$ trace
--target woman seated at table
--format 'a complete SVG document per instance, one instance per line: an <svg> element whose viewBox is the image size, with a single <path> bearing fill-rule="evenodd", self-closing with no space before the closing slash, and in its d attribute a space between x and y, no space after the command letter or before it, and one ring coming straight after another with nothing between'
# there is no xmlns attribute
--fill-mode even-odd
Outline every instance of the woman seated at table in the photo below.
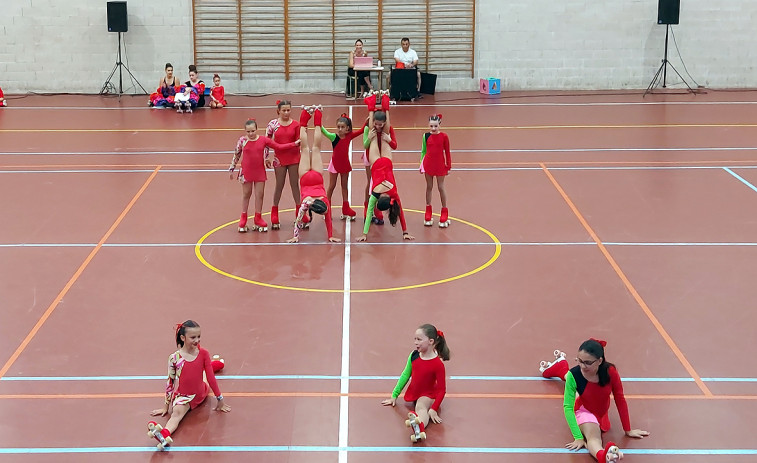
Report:
<svg viewBox="0 0 757 463"><path fill-rule="evenodd" d="M348 76L353 77L357 72L357 85L360 89L361 93L365 93L373 90L373 88L370 77L370 71L354 71L354 57L364 57L368 56L363 47L363 41L359 39L355 41L355 50L350 52L348 70ZM358 92L357 88L353 91ZM366 86L368 90L366 91Z"/></svg>

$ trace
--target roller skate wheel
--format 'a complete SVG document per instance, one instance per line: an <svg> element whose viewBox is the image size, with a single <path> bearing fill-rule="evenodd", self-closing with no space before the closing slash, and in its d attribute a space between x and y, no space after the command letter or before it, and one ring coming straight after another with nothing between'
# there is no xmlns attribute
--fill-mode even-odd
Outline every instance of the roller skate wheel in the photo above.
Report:
<svg viewBox="0 0 757 463"><path fill-rule="evenodd" d="M419 434L420 440L426 440L426 433L424 432L420 432L420 436Z"/></svg>
<svg viewBox="0 0 757 463"><path fill-rule="evenodd" d="M405 420L405 423L406 427L411 427L412 425L411 421L409 420Z"/></svg>
<svg viewBox="0 0 757 463"><path fill-rule="evenodd" d="M164 439L167 445L168 444L172 444L173 441L171 437L169 436L167 437L164 438Z"/></svg>
<svg viewBox="0 0 757 463"><path fill-rule="evenodd" d="M268 231L268 227L258 227L257 231L260 232L266 232Z"/></svg>
<svg viewBox="0 0 757 463"><path fill-rule="evenodd" d="M271 227L274 231L275 230L280 229L280 224L276 223L277 224L272 224Z"/></svg>
<svg viewBox="0 0 757 463"><path fill-rule="evenodd" d="M448 221L444 222L440 222L439 224L439 228L445 228L449 227L450 223L449 219Z"/></svg>
<svg viewBox="0 0 757 463"><path fill-rule="evenodd" d="M565 357L565 354L559 350L554 350L554 354L555 358Z"/></svg>
<svg viewBox="0 0 757 463"><path fill-rule="evenodd" d="M428 220L430 221L424 221L424 226L432 226L433 224L433 220Z"/></svg>
<svg viewBox="0 0 757 463"><path fill-rule="evenodd" d="M417 442L417 438L415 434L411 434L413 435L410 435L410 439L412 443L416 443Z"/></svg>
<svg viewBox="0 0 757 463"><path fill-rule="evenodd" d="M157 447L160 450L164 450L165 448L163 444L164 443L159 443L158 442Z"/></svg>
<svg viewBox="0 0 757 463"><path fill-rule="evenodd" d="M239 227L238 230L239 233L245 233L249 231L249 229L246 225L245 227Z"/></svg>
<svg viewBox="0 0 757 463"><path fill-rule="evenodd" d="M151 432L152 431L158 426L157 423L153 422L149 422L148 424L148 428Z"/></svg>
<svg viewBox="0 0 757 463"><path fill-rule="evenodd" d="M153 431L148 431L147 434L148 437L153 438L154 436L155 435L151 432Z"/></svg>
<svg viewBox="0 0 757 463"><path fill-rule="evenodd" d="M546 361L541 361L540 364L540 372L542 372L548 368L549 363Z"/></svg>

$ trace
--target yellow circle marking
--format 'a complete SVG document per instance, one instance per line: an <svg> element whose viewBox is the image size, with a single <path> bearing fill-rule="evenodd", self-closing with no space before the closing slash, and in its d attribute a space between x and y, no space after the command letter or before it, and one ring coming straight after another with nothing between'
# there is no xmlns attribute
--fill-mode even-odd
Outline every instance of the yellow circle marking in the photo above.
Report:
<svg viewBox="0 0 757 463"><path fill-rule="evenodd" d="M419 284L395 287L368 289L351 289L350 293L367 293L397 291L426 287L449 282L464 278L479 272L493 264L501 254L501 243L495 235L483 227L468 221L450 216L449 219L467 225L480 231L487 235L495 246L495 252L489 260L473 270L451 277ZM215 272L232 279L264 287L296 291L324 293L343 293L344 289L326 289L297 287L267 283L249 279L230 273L216 267L207 261L202 254L201 248L208 237L220 230L238 221L234 220L221 225L211 230L201 237L195 247L195 255L203 264ZM403 210L422 214L426 211L410 209ZM291 212L295 209L285 209L278 212Z"/></svg>

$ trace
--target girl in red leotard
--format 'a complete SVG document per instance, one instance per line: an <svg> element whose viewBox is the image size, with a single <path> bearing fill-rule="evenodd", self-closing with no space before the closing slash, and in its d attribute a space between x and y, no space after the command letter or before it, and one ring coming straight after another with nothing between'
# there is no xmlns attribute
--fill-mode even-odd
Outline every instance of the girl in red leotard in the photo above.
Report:
<svg viewBox="0 0 757 463"><path fill-rule="evenodd" d="M200 340L201 334L200 327L194 320L188 320L177 326L175 337L178 350L168 357L168 376L164 406L151 412L151 416L164 416L170 413L170 418L165 426L159 433L163 438L170 437L187 413L202 404L212 390L217 399L217 404L214 410L228 412L232 409L225 403L214 373L224 367L222 363L212 360L207 350L200 346ZM150 421L152 425L157 425L155 421Z"/></svg>
<svg viewBox="0 0 757 463"><path fill-rule="evenodd" d="M272 229L280 228L278 208L288 174L289 181L295 204L297 204L300 194L297 174L300 158L300 151L297 147L284 150L276 150L275 155L279 162L279 166L274 166L274 170L276 182L271 213ZM276 101L278 117L270 121L266 130L266 136L274 140L278 143L290 143L300 139L299 123L291 118L291 101L285 100ZM266 156L270 153L266 149Z"/></svg>
<svg viewBox="0 0 757 463"><path fill-rule="evenodd" d="M294 224L294 236L286 242L295 243L299 242L299 230L305 226L304 218L307 213L309 217L313 212L324 215L329 242L341 242L339 238L333 237L333 227L331 219L331 208L324 185L323 176L323 164L320 150L321 130L315 129L312 148L308 149L307 136L307 126L312 111L316 126L322 126L322 113L320 106L303 108L300 118L300 144L301 156L298 170L301 202Z"/></svg>
<svg viewBox="0 0 757 463"><path fill-rule="evenodd" d="M225 90L223 86L221 86L221 80L219 74L214 74L213 79L213 86L211 89L211 98L210 107L215 109L216 108L223 108L228 104L225 98Z"/></svg>
<svg viewBox="0 0 757 463"><path fill-rule="evenodd" d="M425 428L431 420L435 423L442 423L438 411L446 393L445 367L442 361L448 361L450 357L450 352L443 332L431 324L423 324L416 330L414 338L415 348L408 357L406 365L393 391L391 398L382 401L382 405L395 407L397 398L407 383L411 381L404 395L404 401L413 403L414 409L408 413L409 421L417 423L420 429L413 437L425 439Z"/></svg>
<svg viewBox="0 0 757 463"><path fill-rule="evenodd" d="M572 451L586 447L590 454L601 463L611 462L624 458L614 443L610 442L603 448L602 443L602 433L610 430L610 422L608 414L610 405L610 394L612 393L626 437L642 438L649 435L647 431L631 428L628 407L624 395L621 379L615 366L605 360L605 349L607 342L591 338L580 345L576 360L579 365L570 369L564 353L556 351L556 361L551 363L542 362L541 369L543 377L559 377L565 381L564 398L563 406L566 419L574 440L564 446Z"/></svg>
<svg viewBox="0 0 757 463"><path fill-rule="evenodd" d="M363 134L363 129L352 131L352 121L346 114L342 114L337 120L336 127L336 133L329 132L325 127L316 125L315 130L319 131L331 141L333 152L328 168L330 180L327 192L327 197L330 204L339 176L343 201L341 219L355 220L356 214L354 210L350 207L349 200L348 186L349 174L352 170L349 154L349 150L352 140Z"/></svg>
<svg viewBox="0 0 757 463"><path fill-rule="evenodd" d="M365 151L362 157L364 164L367 178L365 190L364 207L364 212L367 213L370 196L369 186L371 181L371 171L370 166L373 164L369 161L370 141L369 135L371 130L382 134L378 139L379 151L383 143L388 143L390 150L396 150L398 146L395 133L389 122L388 118L390 103L388 95L381 94L380 107L378 105L378 92L371 92L367 97L365 101L369 111L369 116L364 129L363 143ZM384 218L382 212L378 209L374 209L374 215L372 222L378 225L384 225ZM383 135L385 131L390 136Z"/></svg>
<svg viewBox="0 0 757 463"><path fill-rule="evenodd" d="M233 173L241 157L241 166L238 178L242 186L242 211L238 228L239 233L249 231L247 225L249 202L254 188L255 194L255 210L253 230L267 231L268 224L261 217L264 194L265 182L267 178L265 168L273 165L273 156L265 157L264 150L270 147L279 150L294 148L299 144L300 140L284 144L279 144L266 137L258 136L257 131L257 122L253 119L249 119L245 124L246 135L238 140L234 156L229 169L231 179L233 179Z"/></svg>
<svg viewBox="0 0 757 463"><path fill-rule="evenodd" d="M368 204L363 232L363 236L357 237L356 242L366 241L372 220L374 210L378 209L383 211L388 210L390 223L395 226L399 218L403 234L403 239L410 240L415 239L407 230L404 214L394 177L391 150L388 142L390 137L389 133L388 118L383 132L379 133L375 130L370 130L367 137L370 142L369 151L369 161L371 165L371 178L370 185L371 197ZM375 109L375 95L371 95L366 101L371 112L373 102ZM385 109L389 107L388 95L384 95ZM383 137L385 143L379 144L379 138ZM368 101L372 96L374 101ZM373 121L368 121L370 127Z"/></svg>
<svg viewBox="0 0 757 463"><path fill-rule="evenodd" d="M434 181L436 179L442 207L439 222L439 228L445 228L449 226L446 192L444 186L446 177L451 167L451 158L449 138L446 133L440 131L440 126L442 118L442 114L434 114L429 119L429 132L423 134L421 157L420 172L425 174L426 186L426 208L424 220L424 225L429 227L433 224L431 200Z"/></svg>

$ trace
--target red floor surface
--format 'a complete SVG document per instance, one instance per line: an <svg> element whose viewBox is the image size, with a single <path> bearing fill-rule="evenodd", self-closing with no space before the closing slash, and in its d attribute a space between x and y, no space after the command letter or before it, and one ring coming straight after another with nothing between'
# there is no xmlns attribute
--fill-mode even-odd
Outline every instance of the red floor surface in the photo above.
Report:
<svg viewBox="0 0 757 463"><path fill-rule="evenodd" d="M390 110L400 145L394 156L398 186L414 242L402 242L400 227L372 226L368 243L355 243L360 233L365 176L358 143L354 143L351 201L359 217L346 228L335 208L334 234L348 243L327 244L325 228L318 217L299 245L287 245L294 205L288 185L281 201L283 229L264 233L236 233L241 189L226 171L244 122L254 116L262 128L275 114L270 98L235 98L229 108L183 115L144 108L144 98L29 96L0 111L0 215L4 218L0 233L0 460L9 462L180 461L351 462L592 462L587 453L562 451L571 437L562 412L562 383L538 379L538 364L557 347L573 358L578 345L590 336L608 339L607 355L622 374L633 426L652 432L643 441L624 437L615 408L611 408L612 429L606 436L626 450L625 462L748 462L757 458L753 415L757 412L754 261L757 256L757 92L712 92L705 94L506 94L494 99L468 94L441 94ZM158 453L144 433L149 411L161 405L166 356L173 351L173 325L187 318L201 323L203 345L228 361L219 383L233 410L228 415L211 411L214 398L184 418L169 452ZM441 425L430 425L426 442L411 447L403 420L408 408L400 398L396 409L382 407L404 365L416 326L428 321L444 330L452 351ZM421 138L428 115L440 112L452 142L454 168L446 181L452 225L446 229L423 226L425 180L417 171ZM336 96L293 95L294 105L323 103L328 127L341 112L350 112L359 126L366 109ZM275 184L269 173L263 212L269 212ZM434 211L439 213L439 193L433 192Z"/></svg>

